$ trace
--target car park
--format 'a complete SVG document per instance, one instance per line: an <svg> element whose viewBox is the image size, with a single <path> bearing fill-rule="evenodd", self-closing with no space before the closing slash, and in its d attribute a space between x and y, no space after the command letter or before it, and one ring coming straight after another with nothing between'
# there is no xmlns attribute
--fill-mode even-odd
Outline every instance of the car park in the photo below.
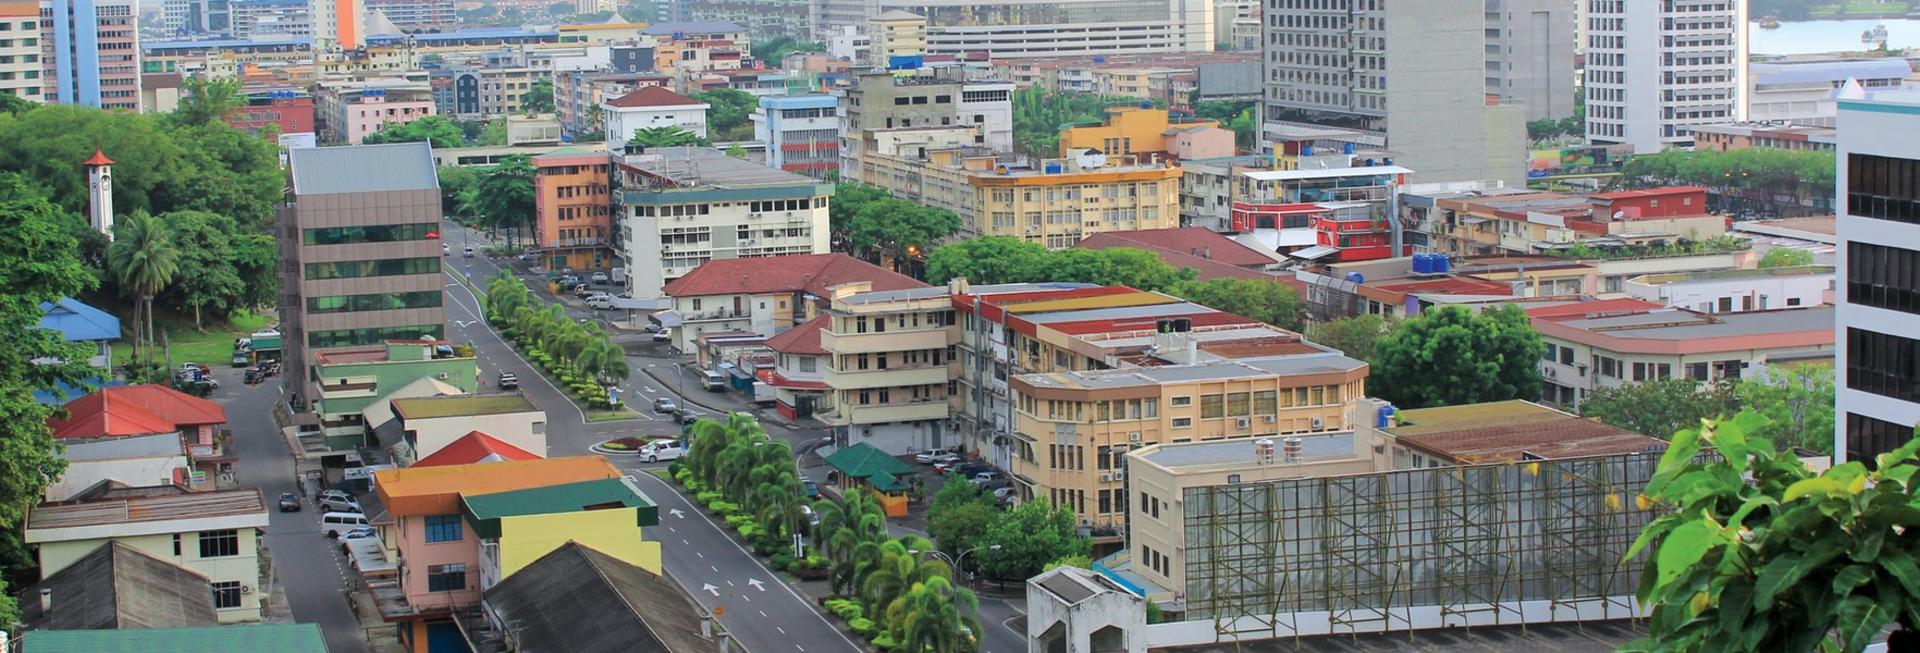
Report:
<svg viewBox="0 0 1920 653"><path fill-rule="evenodd" d="M350 493L339 490L326 490L316 496L316 504L332 512L348 512L357 513L362 512L360 504Z"/></svg>
<svg viewBox="0 0 1920 653"><path fill-rule="evenodd" d="M913 457L916 463L931 465L939 462L952 460L960 457L950 451L942 449L934 449L916 453Z"/></svg>
<svg viewBox="0 0 1920 653"><path fill-rule="evenodd" d="M278 501L278 508L280 512L299 512L302 508L300 498L294 493L289 492L280 494Z"/></svg>
<svg viewBox="0 0 1920 653"><path fill-rule="evenodd" d="M513 390L518 388L519 384L516 373L502 372L498 376L497 386L501 390Z"/></svg>
<svg viewBox="0 0 1920 653"><path fill-rule="evenodd" d="M996 471L982 471L974 474L967 479L968 482L978 488L997 488L1011 483L1005 476Z"/></svg>
<svg viewBox="0 0 1920 653"><path fill-rule="evenodd" d="M674 414L679 408L676 402L669 398L662 397L654 400L652 405L654 412L664 414Z"/></svg>

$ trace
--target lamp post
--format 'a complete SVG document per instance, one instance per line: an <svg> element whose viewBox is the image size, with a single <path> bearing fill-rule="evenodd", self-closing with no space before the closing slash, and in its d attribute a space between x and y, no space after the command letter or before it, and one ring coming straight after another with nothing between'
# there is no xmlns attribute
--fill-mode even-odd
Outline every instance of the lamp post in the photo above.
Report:
<svg viewBox="0 0 1920 653"><path fill-rule="evenodd" d="M936 550L926 551L915 549L908 549L908 553L917 555L924 553L938 558L948 563L957 571L963 571L960 563L970 554L982 549L1001 550L1003 545L993 544L965 550L956 557L951 557L941 551ZM968 572L967 576L970 581L974 578L974 574Z"/></svg>

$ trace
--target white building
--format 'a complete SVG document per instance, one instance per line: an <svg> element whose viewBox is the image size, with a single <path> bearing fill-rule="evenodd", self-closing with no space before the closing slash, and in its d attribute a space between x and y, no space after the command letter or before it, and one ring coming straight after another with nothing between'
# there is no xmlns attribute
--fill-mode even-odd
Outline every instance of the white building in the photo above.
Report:
<svg viewBox="0 0 1920 653"><path fill-rule="evenodd" d="M1573 115L1575 95L1574 50L1574 4L1563 0L1485 0L1486 22L1486 86L1488 94L1519 102L1525 107L1527 120L1556 119Z"/></svg>
<svg viewBox="0 0 1920 653"><path fill-rule="evenodd" d="M614 167L619 180L616 209L623 267L628 271L628 297L653 301L661 298L663 286L711 260L828 253L829 247L828 204L833 185L727 156L723 152L705 147L678 147L629 156Z"/></svg>
<svg viewBox="0 0 1920 653"><path fill-rule="evenodd" d="M605 130L605 139L610 147L619 147L632 138L637 131L650 128L677 127L703 138L708 136L706 112L710 106L660 86L644 86L624 95L604 101L601 105Z"/></svg>
<svg viewBox="0 0 1920 653"><path fill-rule="evenodd" d="M1200 52L1214 49L1214 0L1006 0L988 3L958 2L929 2L925 0L814 0L810 19L814 34L829 35L849 25L865 29L869 20L889 12L902 11L926 18L927 53L934 54L984 53L993 59L1169 52Z"/></svg>
<svg viewBox="0 0 1920 653"><path fill-rule="evenodd" d="M1861 93L1904 85L1913 72L1905 60L1897 57L1859 60L1833 60L1754 63L1748 66L1748 83L1746 119L1753 121L1783 121L1798 125L1832 126L1837 112L1836 103L1843 93Z"/></svg>
<svg viewBox="0 0 1920 653"><path fill-rule="evenodd" d="M759 107L751 116L754 128L754 139L765 144L767 166L822 179L839 168L839 119L836 112L837 98L824 94L760 97Z"/></svg>
<svg viewBox="0 0 1920 653"><path fill-rule="evenodd" d="M545 413L522 395L516 394L401 398L390 401L392 411L398 419L401 441L394 445L396 463L407 465L436 453L471 433L480 432L527 452L543 457L548 453Z"/></svg>
<svg viewBox="0 0 1920 653"><path fill-rule="evenodd" d="M827 38L827 52L829 56L836 59L859 62L867 60L871 44L871 38L861 31L862 26L844 25L832 31Z"/></svg>
<svg viewBox="0 0 1920 653"><path fill-rule="evenodd" d="M1907 442L1920 418L1920 329L1920 285L1913 271L1920 270L1920 96L1910 93L1888 94L1869 100L1842 100L1838 105L1837 231L1839 295L1836 312L1836 368L1845 367L1838 377L1835 444L1836 461L1866 460Z"/></svg>
<svg viewBox="0 0 1920 653"><path fill-rule="evenodd" d="M1689 127L1745 120L1747 3L1723 0L1681 0L1674 2L1632 2L1625 0L1600 0L1589 3L1585 58L1586 136L1594 142L1631 144L1639 153L1655 152L1670 146L1692 143Z"/></svg>
<svg viewBox="0 0 1920 653"><path fill-rule="evenodd" d="M1732 313L1815 306L1829 303L1835 278L1831 267L1808 266L1791 268L1739 269L1651 274L1629 279L1623 287L1629 297L1710 314Z"/></svg>

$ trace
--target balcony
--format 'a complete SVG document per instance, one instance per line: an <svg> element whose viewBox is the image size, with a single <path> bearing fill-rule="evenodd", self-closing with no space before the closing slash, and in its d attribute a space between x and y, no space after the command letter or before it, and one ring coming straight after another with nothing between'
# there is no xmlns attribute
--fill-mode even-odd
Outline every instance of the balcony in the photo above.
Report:
<svg viewBox="0 0 1920 653"><path fill-rule="evenodd" d="M681 317L684 322L735 320L751 319L751 311L747 310L737 311L731 308L721 308L683 313Z"/></svg>
<svg viewBox="0 0 1920 653"><path fill-rule="evenodd" d="M821 344L826 350L839 354L878 353L917 350L942 349L958 342L959 330L958 326L861 333L837 333L822 331Z"/></svg>
<svg viewBox="0 0 1920 653"><path fill-rule="evenodd" d="M949 417L950 411L946 398L937 398L912 403L862 406L858 405L840 406L837 410L837 425L852 425L935 420L943 420Z"/></svg>
<svg viewBox="0 0 1920 653"><path fill-rule="evenodd" d="M828 369L824 374L824 380L830 387L841 390L852 389L888 388L924 385L942 385L956 376L948 365L929 365L916 367L893 367L886 369L871 368L866 370L840 370Z"/></svg>

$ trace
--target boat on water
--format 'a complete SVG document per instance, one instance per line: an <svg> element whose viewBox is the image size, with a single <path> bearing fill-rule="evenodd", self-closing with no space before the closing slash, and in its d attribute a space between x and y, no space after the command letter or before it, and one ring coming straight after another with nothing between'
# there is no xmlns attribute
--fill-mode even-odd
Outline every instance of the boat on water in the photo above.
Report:
<svg viewBox="0 0 1920 653"><path fill-rule="evenodd" d="M1873 29L1864 31L1861 36L1861 43L1878 47L1884 46L1888 39L1888 31L1885 25L1876 25Z"/></svg>
<svg viewBox="0 0 1920 653"><path fill-rule="evenodd" d="M1763 29L1776 29L1781 26L1780 21L1776 18L1772 16L1764 16L1759 21L1758 26Z"/></svg>

